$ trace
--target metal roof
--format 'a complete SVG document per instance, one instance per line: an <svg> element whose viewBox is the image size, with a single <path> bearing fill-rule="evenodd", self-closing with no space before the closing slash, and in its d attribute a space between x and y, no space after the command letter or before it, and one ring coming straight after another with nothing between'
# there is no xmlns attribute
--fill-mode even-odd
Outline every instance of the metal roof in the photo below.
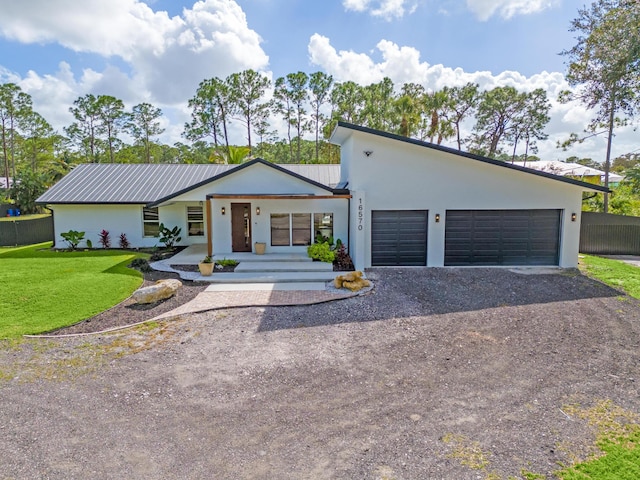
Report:
<svg viewBox="0 0 640 480"><path fill-rule="evenodd" d="M340 164L280 164L279 166L284 168L298 175L311 179L318 183L334 188L337 186L340 181Z"/></svg>
<svg viewBox="0 0 640 480"><path fill-rule="evenodd" d="M119 204L146 204L155 202L216 178L246 164L236 165L210 164L83 164L76 167L60 181L38 198L37 202L44 204L73 204L96 203ZM332 188L338 183L340 174L340 165L278 165L294 174Z"/></svg>
<svg viewBox="0 0 640 480"><path fill-rule="evenodd" d="M565 176L582 177L592 177L599 176L604 182L605 172L594 168L575 163L556 161L550 161L536 160L538 161L520 162L513 162L514 165L530 168L535 170L544 171L558 175ZM619 182L623 180L623 176L610 171L609 174L609 182Z"/></svg>

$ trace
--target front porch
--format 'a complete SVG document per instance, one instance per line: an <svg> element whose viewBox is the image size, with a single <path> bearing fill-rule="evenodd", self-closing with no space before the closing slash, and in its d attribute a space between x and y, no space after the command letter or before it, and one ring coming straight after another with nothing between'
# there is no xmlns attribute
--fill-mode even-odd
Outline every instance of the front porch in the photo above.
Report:
<svg viewBox="0 0 640 480"><path fill-rule="evenodd" d="M232 259L240 262L233 272L215 272L210 276L203 276L198 272L185 271L174 269L170 265L197 265L207 254L207 244L193 244L170 258L152 263L152 267L157 270L178 273L183 280L206 282L219 286L218 290L325 290L327 281L333 281L339 273L333 271L333 264L312 261L308 256L298 253L270 253L259 255L249 252L232 252L213 255L213 260Z"/></svg>
<svg viewBox="0 0 640 480"><path fill-rule="evenodd" d="M212 255L213 260L230 259L235 260L241 263L246 262L304 262L319 263L314 261L305 254L299 253L267 253L263 255L258 255L252 252L230 252L228 253L219 253ZM207 254L207 244L194 244L189 246L169 259L170 264L179 265L196 265L204 259Z"/></svg>

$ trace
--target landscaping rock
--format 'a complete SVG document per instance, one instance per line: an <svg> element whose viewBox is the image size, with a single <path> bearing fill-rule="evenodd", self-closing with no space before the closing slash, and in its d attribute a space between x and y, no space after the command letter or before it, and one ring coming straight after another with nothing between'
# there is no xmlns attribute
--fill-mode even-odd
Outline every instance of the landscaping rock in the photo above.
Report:
<svg viewBox="0 0 640 480"><path fill-rule="evenodd" d="M141 288L133 293L132 297L135 302L139 304L150 304L172 297L182 286L182 282L176 279L163 279L150 286Z"/></svg>
<svg viewBox="0 0 640 480"><path fill-rule="evenodd" d="M356 271L346 274L337 276L334 281L334 286L338 289L342 288L346 288L353 292L361 290L363 288L371 286L368 280L362 278L362 271Z"/></svg>

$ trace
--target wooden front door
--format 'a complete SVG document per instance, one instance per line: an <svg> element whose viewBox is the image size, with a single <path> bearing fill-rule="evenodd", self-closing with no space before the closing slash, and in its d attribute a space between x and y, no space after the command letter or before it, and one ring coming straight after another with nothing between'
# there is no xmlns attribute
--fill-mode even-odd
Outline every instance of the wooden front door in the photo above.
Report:
<svg viewBox="0 0 640 480"><path fill-rule="evenodd" d="M232 252L252 252L251 229L251 203L231 203L231 210L232 232Z"/></svg>

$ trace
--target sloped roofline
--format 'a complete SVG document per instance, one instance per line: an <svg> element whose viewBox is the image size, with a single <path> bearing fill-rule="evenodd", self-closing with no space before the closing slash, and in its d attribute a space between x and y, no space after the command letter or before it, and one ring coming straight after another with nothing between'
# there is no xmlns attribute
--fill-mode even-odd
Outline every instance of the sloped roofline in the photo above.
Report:
<svg viewBox="0 0 640 480"><path fill-rule="evenodd" d="M333 141L339 127L407 143L426 148L467 158L485 163L526 173L539 176L566 183L582 187L586 189L609 193L612 191L605 187L578 180L568 178L537 170L510 164L506 162L444 146L439 145L391 133L357 125L341 121L339 121L333 131L330 140L339 144L337 141Z"/></svg>
<svg viewBox="0 0 640 480"><path fill-rule="evenodd" d="M261 164L274 169L285 174L332 193L336 192L336 190L332 188L296 173L288 170L276 164L271 163L261 158L257 158L214 176L171 194L147 204L148 207L154 207L181 195L230 175L234 174L256 164Z"/></svg>

